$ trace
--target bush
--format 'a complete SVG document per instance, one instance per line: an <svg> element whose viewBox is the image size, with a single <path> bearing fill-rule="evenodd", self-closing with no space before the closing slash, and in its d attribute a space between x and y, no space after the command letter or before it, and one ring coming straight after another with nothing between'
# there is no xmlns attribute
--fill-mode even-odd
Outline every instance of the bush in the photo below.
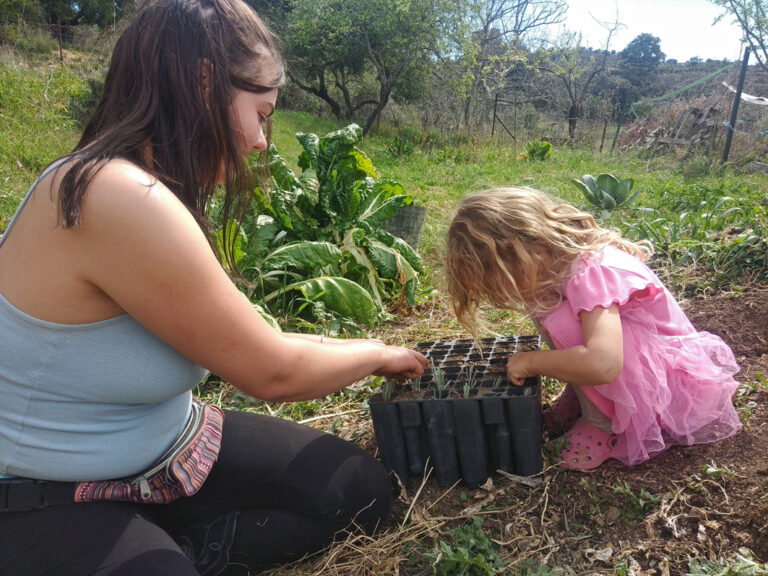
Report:
<svg viewBox="0 0 768 576"><path fill-rule="evenodd" d="M526 150L518 158L529 161L543 161L549 158L552 151L552 147L551 143L545 140L541 140L537 139L537 140L530 142L526 144Z"/></svg>

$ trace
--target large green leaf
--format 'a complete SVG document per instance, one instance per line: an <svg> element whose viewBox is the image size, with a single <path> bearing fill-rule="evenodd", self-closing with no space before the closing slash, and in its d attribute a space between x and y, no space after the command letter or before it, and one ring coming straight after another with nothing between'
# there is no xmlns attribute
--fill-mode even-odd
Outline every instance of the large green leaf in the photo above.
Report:
<svg viewBox="0 0 768 576"><path fill-rule="evenodd" d="M622 205L629 199L630 195L632 189L635 181L631 178L627 178L620 181L618 185L617 190L616 201L618 205Z"/></svg>
<svg viewBox="0 0 768 576"><path fill-rule="evenodd" d="M307 271L316 270L330 264L337 264L342 257L341 251L333 244L326 242L316 242L304 241L283 246L267 255L263 262L263 267L268 270L282 269L288 267Z"/></svg>
<svg viewBox="0 0 768 576"><path fill-rule="evenodd" d="M310 168L304 171L299 178L299 184L304 193L303 197L305 198L310 207L316 206L319 200L319 194L320 184L314 169Z"/></svg>
<svg viewBox="0 0 768 576"><path fill-rule="evenodd" d="M370 194L363 198L358 211L357 217L358 221L364 223L370 228L369 232L380 228L385 221L395 216L399 209L409 198L405 189L400 184L386 181L378 183Z"/></svg>
<svg viewBox="0 0 768 576"><path fill-rule="evenodd" d="M417 273L405 258L397 251L383 243L376 241L370 241L368 247L368 254L380 277L398 280L403 286L408 282L417 277Z"/></svg>
<svg viewBox="0 0 768 576"><path fill-rule="evenodd" d="M619 184L619 180L614 176L608 173L598 175L597 181L598 189L609 195L612 199L616 198Z"/></svg>
<svg viewBox="0 0 768 576"><path fill-rule="evenodd" d="M320 139L316 134L310 133L297 133L296 136L297 139L304 149L304 152L300 155L299 162L299 167L305 170L311 167L317 170L318 166L319 145Z"/></svg>
<svg viewBox="0 0 768 576"><path fill-rule="evenodd" d="M235 262L238 266L242 262L246 254L244 247L247 243L247 238L244 232L235 221L229 221L226 232L222 229L215 231L215 238L222 263L226 263L225 250L225 246L232 245L232 254Z"/></svg>
<svg viewBox="0 0 768 576"><path fill-rule="evenodd" d="M254 303L253 306L259 313L264 320L274 329L279 332L283 332L279 324L275 318L263 307L259 303Z"/></svg>
<svg viewBox="0 0 768 576"><path fill-rule="evenodd" d="M270 244L276 236L280 230L280 225L276 222L274 218L268 215L259 215L256 219L254 235L254 241L249 243L249 248L251 248L251 243L255 245L251 250L258 259L262 259L269 251Z"/></svg>
<svg viewBox="0 0 768 576"><path fill-rule="evenodd" d="M375 324L379 311L371 295L359 285L343 277L334 277L324 276L310 279L291 284L265 297L263 301L267 302L277 297L283 290L287 292L294 290L300 291L307 300L321 300L327 308L370 327Z"/></svg>
<svg viewBox="0 0 768 576"><path fill-rule="evenodd" d="M374 237L380 241L396 250L406 259L416 272L420 274L424 273L424 269L422 259L414 249L404 240L391 234L385 230L381 229L375 231Z"/></svg>

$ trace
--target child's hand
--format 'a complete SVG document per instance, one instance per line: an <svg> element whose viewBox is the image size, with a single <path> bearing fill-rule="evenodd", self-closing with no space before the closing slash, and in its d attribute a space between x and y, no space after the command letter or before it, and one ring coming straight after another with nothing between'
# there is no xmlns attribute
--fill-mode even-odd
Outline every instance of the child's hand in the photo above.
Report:
<svg viewBox="0 0 768 576"><path fill-rule="evenodd" d="M510 382L515 385L520 386L524 385L526 379L539 374L533 369L532 362L533 358L540 353L536 352L522 352L514 354L510 357L507 363L507 375Z"/></svg>

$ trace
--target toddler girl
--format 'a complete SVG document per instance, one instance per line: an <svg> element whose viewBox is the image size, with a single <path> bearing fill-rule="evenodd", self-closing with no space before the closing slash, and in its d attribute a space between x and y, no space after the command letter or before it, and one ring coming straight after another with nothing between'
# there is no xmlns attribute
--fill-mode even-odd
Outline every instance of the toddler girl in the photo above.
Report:
<svg viewBox="0 0 768 576"><path fill-rule="evenodd" d="M564 431L569 443L557 459L562 467L579 471L595 468L611 457L631 466L643 462L675 443L688 445L716 441L733 435L742 427L731 400L738 386L733 376L739 369L730 348L716 335L697 331L660 280L643 262L650 254L650 248L624 240L618 233L598 227L593 217L568 205L557 204L535 190L524 188L501 188L468 195L462 199L447 234L447 263L449 290L458 320L475 335L480 334L479 307L483 305L523 312L530 316L550 345L551 350L517 353L508 360L507 373L511 383L521 385L528 376L544 375L569 383L559 400L543 414L543 423L553 431Z"/></svg>

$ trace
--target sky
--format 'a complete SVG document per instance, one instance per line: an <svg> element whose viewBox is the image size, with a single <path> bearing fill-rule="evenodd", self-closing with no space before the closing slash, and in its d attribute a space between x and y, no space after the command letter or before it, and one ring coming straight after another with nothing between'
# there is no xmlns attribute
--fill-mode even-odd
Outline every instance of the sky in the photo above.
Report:
<svg viewBox="0 0 768 576"><path fill-rule="evenodd" d="M706 0L567 0L569 6L564 24L568 31L582 32L582 45L594 48L604 48L608 32L594 19L612 24L617 20L624 26L611 38L610 49L620 51L636 37L643 33L649 33L659 38L661 49L668 59L673 58L683 63L693 57L718 60L726 59L732 61L740 59L741 30L726 17L717 24L712 23L724 10Z"/></svg>

